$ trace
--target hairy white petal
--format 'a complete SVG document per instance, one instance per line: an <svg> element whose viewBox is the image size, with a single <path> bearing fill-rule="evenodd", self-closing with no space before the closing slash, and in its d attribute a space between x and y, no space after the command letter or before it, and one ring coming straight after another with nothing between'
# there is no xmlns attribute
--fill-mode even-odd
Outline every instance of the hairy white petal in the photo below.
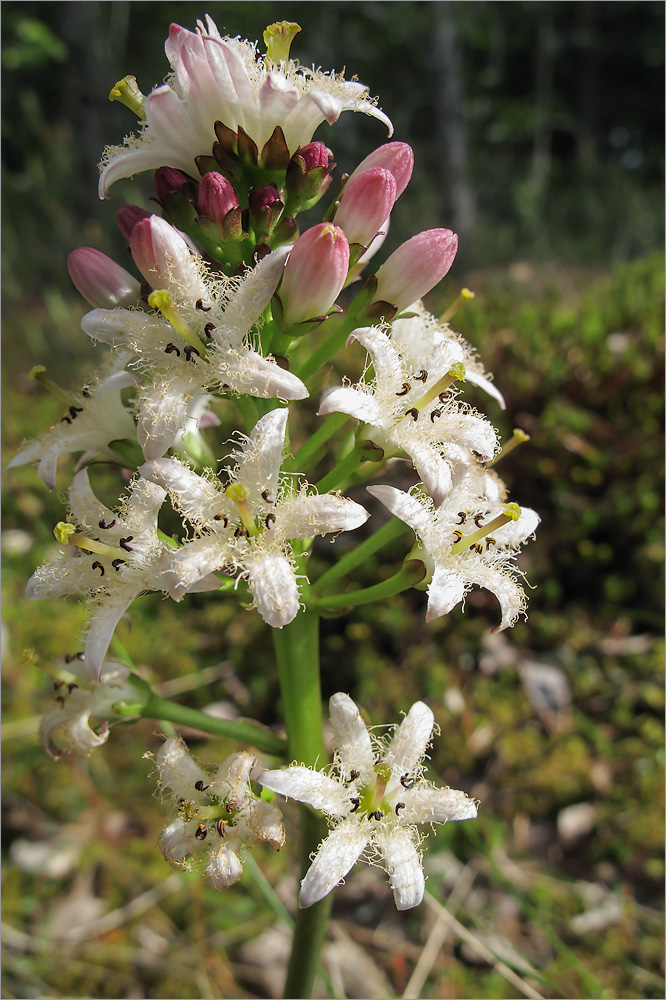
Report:
<svg viewBox="0 0 666 1000"><path fill-rule="evenodd" d="M327 392L323 397L317 415L326 415L336 412L345 413L363 422L376 426L381 426L382 420L382 413L379 403L371 393L348 387L338 387Z"/></svg>
<svg viewBox="0 0 666 1000"><path fill-rule="evenodd" d="M268 254L243 280L224 313L220 324L212 330L212 336L222 347L230 344L235 347L241 346L246 333L257 321L268 304L282 276L286 259L291 249L291 245L274 250Z"/></svg>
<svg viewBox="0 0 666 1000"><path fill-rule="evenodd" d="M463 600L466 590L467 576L440 565L436 565L431 582L428 586L428 601L426 613L426 622L430 621L447 614Z"/></svg>
<svg viewBox="0 0 666 1000"><path fill-rule="evenodd" d="M301 884L299 903L301 907L309 907L323 898L344 878L359 858L370 841L370 834L367 826L358 821L347 819L334 828L320 847L312 864Z"/></svg>
<svg viewBox="0 0 666 1000"><path fill-rule="evenodd" d="M160 836L159 843L160 849L165 859L175 867L181 866L186 859L190 857L198 845L191 828L193 824L185 824L181 819L176 819L165 827Z"/></svg>
<svg viewBox="0 0 666 1000"><path fill-rule="evenodd" d="M526 601L523 589L516 582L510 573L484 563L479 562L466 570L466 578L470 584L479 586L492 592L499 602L502 616L500 625L494 628L493 632L501 631L513 625L525 608Z"/></svg>
<svg viewBox="0 0 666 1000"><path fill-rule="evenodd" d="M292 621L298 613L300 597L294 569L290 560L285 556L275 553L263 553L253 554L248 553L244 561L248 579L248 583L258 611L266 623L275 628L280 628Z"/></svg>
<svg viewBox="0 0 666 1000"><path fill-rule="evenodd" d="M375 838L375 843L384 860L388 872L396 906L399 911L409 909L421 903L425 888L425 880L421 862L410 831L398 827L392 830L378 829Z"/></svg>
<svg viewBox="0 0 666 1000"><path fill-rule="evenodd" d="M406 806L400 813L400 821L405 824L420 823L428 823L466 820L477 816L477 809L475 801L467 796L463 791L447 788L432 787L424 782L418 782L414 787L404 792L402 796Z"/></svg>
<svg viewBox="0 0 666 1000"><path fill-rule="evenodd" d="M263 771L258 780L260 785L286 797L306 803L336 818L347 815L350 807L349 795L346 789L337 781L324 772L316 771L306 767L293 765L285 769Z"/></svg>
<svg viewBox="0 0 666 1000"><path fill-rule="evenodd" d="M427 509L416 498L393 487L383 485L379 486L367 487L367 491L377 499L393 514L407 524L425 541L430 537L432 526L432 512Z"/></svg>
<svg viewBox="0 0 666 1000"><path fill-rule="evenodd" d="M431 737L434 725L434 717L430 708L424 703L419 701L412 705L409 712L395 732L390 742L384 758L391 767L395 775L413 774L420 765Z"/></svg>
<svg viewBox="0 0 666 1000"><path fill-rule="evenodd" d="M218 890L229 887L239 881L243 872L243 867L239 854L229 846L223 845L217 852L211 854L206 870L206 875L211 886Z"/></svg>
<svg viewBox="0 0 666 1000"><path fill-rule="evenodd" d="M336 532L352 530L365 523L369 516L368 512L360 505L348 499L331 494L315 495L302 493L297 496L283 500L276 511L276 522L271 529L280 540L297 539Z"/></svg>
<svg viewBox="0 0 666 1000"><path fill-rule="evenodd" d="M525 541L534 534L541 520L540 516L531 508L522 507L520 516L517 521L511 521L494 531L494 535L499 545L517 545Z"/></svg>
<svg viewBox="0 0 666 1000"><path fill-rule="evenodd" d="M155 763L159 773L161 782L170 789L175 798L184 798L188 800L201 801L202 797L200 792L196 790L195 786L198 781L207 786L209 778L205 771L193 760L185 743L179 736L166 739L155 757Z"/></svg>
<svg viewBox="0 0 666 1000"><path fill-rule="evenodd" d="M336 755L339 760L343 778L349 779L353 770L360 771L360 783L362 784L372 776L374 767L374 754L370 737L366 724L361 717L357 706L349 696L343 693L337 693L332 696L329 702L330 710L330 717L336 749Z"/></svg>

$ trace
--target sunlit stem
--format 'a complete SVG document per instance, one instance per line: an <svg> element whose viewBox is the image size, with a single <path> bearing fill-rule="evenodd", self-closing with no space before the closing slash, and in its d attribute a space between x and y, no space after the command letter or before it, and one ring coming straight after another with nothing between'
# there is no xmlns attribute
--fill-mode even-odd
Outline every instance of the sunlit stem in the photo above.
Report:
<svg viewBox="0 0 666 1000"><path fill-rule="evenodd" d="M54 381L45 375L46 369L43 365L37 365L32 368L29 376L31 380L37 381L53 395L68 406L75 402L77 398L74 393L70 393L63 389Z"/></svg>
<svg viewBox="0 0 666 1000"><path fill-rule="evenodd" d="M443 394L455 381L464 381L465 377L465 369L462 363L458 362L452 366L446 374L441 378L413 405L412 409L420 411L436 398Z"/></svg>
<svg viewBox="0 0 666 1000"><path fill-rule="evenodd" d="M410 530L409 526L397 518L393 518L357 546L343 554L332 567L328 570L318 579L313 587L313 592L318 595L323 593L339 580L343 578L352 570L366 561L376 552L380 550L402 534Z"/></svg>
<svg viewBox="0 0 666 1000"><path fill-rule="evenodd" d="M58 522L53 531L54 536L60 544L73 544L87 551L115 559L119 558L127 561L127 553L121 549L109 545L95 539L91 539L77 531L74 525L64 522Z"/></svg>
<svg viewBox="0 0 666 1000"><path fill-rule="evenodd" d="M530 435L520 429L514 429L512 438L503 446L499 454L485 464L487 468L491 467L504 458L511 452L521 444L530 440Z"/></svg>
<svg viewBox="0 0 666 1000"><path fill-rule="evenodd" d="M192 329L173 304L173 296L168 290L160 289L152 292L148 297L148 305L159 311L188 345L194 348L200 356L205 354L205 349L202 341Z"/></svg>
<svg viewBox="0 0 666 1000"><path fill-rule="evenodd" d="M249 536L253 536L259 533L249 501L249 492L243 484L236 482L226 487L225 491L225 495L231 499L237 507L243 526L246 530Z"/></svg>
<svg viewBox="0 0 666 1000"><path fill-rule="evenodd" d="M498 515L491 521L481 527L476 531L462 538L451 547L450 554L456 554L466 550L478 543L491 533L509 522L518 520L521 515L521 509L517 503L509 503L502 514Z"/></svg>
<svg viewBox="0 0 666 1000"><path fill-rule="evenodd" d="M454 302L439 318L439 323L446 323L469 301L475 298L475 293L467 288L463 288L458 297Z"/></svg>
<svg viewBox="0 0 666 1000"><path fill-rule="evenodd" d="M125 106L134 113L142 120L146 119L145 106L145 95L140 91L135 77L128 75L114 85L109 94L109 101L117 101Z"/></svg>
<svg viewBox="0 0 666 1000"><path fill-rule="evenodd" d="M263 39L266 46L266 55L265 60L267 64L273 64L277 65L289 59L289 53L292 42L296 34L302 30L298 23L283 21L270 24L263 33Z"/></svg>

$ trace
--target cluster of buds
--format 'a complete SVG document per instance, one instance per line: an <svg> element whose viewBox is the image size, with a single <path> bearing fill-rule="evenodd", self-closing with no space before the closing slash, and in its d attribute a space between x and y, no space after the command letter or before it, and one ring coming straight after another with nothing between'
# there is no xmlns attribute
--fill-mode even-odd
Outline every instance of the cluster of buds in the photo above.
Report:
<svg viewBox="0 0 666 1000"><path fill-rule="evenodd" d="M346 596L304 585L306 561L314 537L357 530L370 514L339 491L372 480L367 492L416 533L416 547L407 559L421 562L428 591L426 621L449 613L473 586L485 587L499 598L502 629L513 624L526 607L515 558L538 524L538 515L507 501L507 490L492 468L503 451L492 423L464 401L465 383L481 388L500 407L504 401L470 347L449 326L454 307L437 320L420 301L446 276L457 254L457 236L443 227L420 232L396 248L373 275L367 267L388 235L392 210L413 174L413 152L405 142L389 141L372 151L350 174L335 181L331 149L313 137L316 128L352 109L392 126L359 82L301 67L288 56L297 25L275 24L265 32L266 53L244 40L222 37L210 17L193 32L172 25L165 49L174 73L145 98L131 77L111 91L143 122L141 134L105 151L99 188L103 198L117 179L151 169L160 213L134 204L119 208L116 219L131 251L130 271L92 247L78 248L69 257L70 278L91 307L80 324L92 341L109 347L107 358L81 393L68 393L35 368L33 375L59 396L67 412L48 433L24 446L11 465L36 462L45 484L55 489L60 455L80 456L69 494L70 512L54 531L61 553L35 571L27 588L32 599L87 593L89 614L84 657L92 692L75 694L61 717L48 714L42 737L51 755L58 756L52 732L84 753L106 741L108 729L90 730L89 715L108 712L113 687L128 679L103 667L116 626L137 597L158 590L178 602L191 592L216 590L248 602L273 629L291 624L313 595L316 610ZM461 793L441 792L422 782L422 759L435 723L428 708L417 702L390 742L375 749L352 701L340 693L330 707L339 742L337 778L299 768L263 775L263 786L323 809L335 824L302 888L305 906L327 893L359 857L372 849L383 858L400 909L419 903L424 887L414 824L472 817L476 806ZM209 880L219 888L241 877L240 845L265 840L279 847L284 835L277 810L250 794L251 754L233 754L213 777L196 766L178 740L167 741L155 760L162 784L176 796L178 815L160 839L165 858L180 866L205 846ZM99 456L118 465L129 485L113 511L99 501L82 466ZM355 340L369 357L363 378L325 389L333 359ZM288 450L300 434L298 404L316 395L321 425L293 457ZM394 457L412 463L416 482L408 494L376 479ZM167 538L157 527L166 501L182 520L182 532ZM328 196L319 221L301 230L296 217ZM330 470L312 487L305 477L329 448ZM206 429L221 424L232 453L222 454Z"/></svg>

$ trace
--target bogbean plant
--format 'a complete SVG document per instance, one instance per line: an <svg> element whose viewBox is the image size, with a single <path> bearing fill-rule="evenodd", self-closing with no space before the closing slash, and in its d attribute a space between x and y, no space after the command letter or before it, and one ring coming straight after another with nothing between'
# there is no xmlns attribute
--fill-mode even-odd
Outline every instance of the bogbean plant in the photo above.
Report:
<svg viewBox="0 0 666 1000"><path fill-rule="evenodd" d="M478 804L463 792L434 786L424 777L423 763L434 729L434 713L420 700L383 736L368 728L353 700L343 691L329 699L334 748L332 764L324 742L318 651L320 614L382 600L418 584L427 589L426 622L459 609L472 585L489 589L500 602L499 630L511 626L526 608L515 557L540 518L512 501L492 465L522 438L518 431L502 450L492 423L465 403L466 382L486 390L492 406L503 406L502 397L471 349L448 324L467 292L437 320L420 301L452 267L458 238L446 228L422 231L397 248L374 274L371 259L387 235L392 208L409 183L414 157L406 142L380 144L349 176L335 179L332 149L312 135L323 122L333 127L343 111L361 112L393 128L359 82L301 67L288 56L298 25L282 22L265 30L265 53L247 41L221 36L210 17L192 32L173 24L165 48L173 73L146 97L129 76L110 92L139 118L139 132L103 154L99 193L105 199L115 180L153 170L158 211L125 204L116 215L134 260L131 272L93 248L75 249L68 258L71 279L91 307L81 326L95 344L108 345L98 369L79 393L63 391L39 367L31 374L63 399L63 420L24 447L12 465L35 462L48 489L55 489L60 455L78 455L66 519L55 526L60 556L36 569L27 586L31 599L88 594L88 622L82 649L52 665L57 697L41 723L42 745L56 761L64 752L88 753L107 742L114 723L144 716L194 726L250 745L210 769L194 761L181 737L168 737L154 757L154 773L172 808L159 845L172 866L200 869L215 889L225 890L242 878L244 854L259 840L281 848L286 837L278 802L290 798L302 803L300 828L305 865L285 994L310 996L332 892L360 858L385 868L399 910L421 903L425 884L421 858L424 826L476 817ZM108 655L116 627L137 597L155 590L186 606L189 593L208 591L210 600L238 601L241 616L252 606L272 630L287 738L249 721L221 721L157 696L140 676ZM404 533L406 557L391 577L353 590L353 571ZM308 576L308 556L315 537L351 532L342 557L317 579ZM101 459L114 464L125 487L115 509L106 508L91 487L87 465ZM330 385L333 358L343 372L354 340L368 352L361 380ZM349 484L364 485L389 516L370 518L365 506L344 496ZM228 454L214 454L205 428L221 422L230 442ZM160 514L169 505L182 519L182 533L168 536L159 527ZM407 492L390 484L395 458L415 482ZM299 214L323 204L319 222L303 227ZM270 755L271 769L259 768L256 751ZM308 478L315 467L327 470L313 485Z"/></svg>

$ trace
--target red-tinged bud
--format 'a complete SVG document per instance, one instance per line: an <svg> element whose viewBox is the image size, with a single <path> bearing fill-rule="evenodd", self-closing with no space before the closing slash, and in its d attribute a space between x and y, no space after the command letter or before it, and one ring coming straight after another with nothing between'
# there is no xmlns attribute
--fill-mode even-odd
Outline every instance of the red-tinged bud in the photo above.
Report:
<svg viewBox="0 0 666 1000"><path fill-rule="evenodd" d="M435 286L448 272L456 255L458 244L458 236L447 229L435 229L420 233L401 245L379 269L376 275L377 288L372 301L385 301L395 306L400 311L418 300Z"/></svg>
<svg viewBox="0 0 666 1000"><path fill-rule="evenodd" d="M203 176L199 184L198 195L198 204L199 212L218 224L222 225L228 213L239 206L239 201L236 191L228 180L218 172L212 171Z"/></svg>
<svg viewBox="0 0 666 1000"><path fill-rule="evenodd" d="M258 244L269 242L276 224L282 212L284 206L277 188L273 183L250 191L249 196L249 213L250 225L254 235L255 241Z"/></svg>
<svg viewBox="0 0 666 1000"><path fill-rule="evenodd" d="M147 211L135 205L125 205L116 211L116 220L121 232L127 241L130 241L132 231L135 225L143 219L150 218L153 213Z"/></svg>
<svg viewBox="0 0 666 1000"><path fill-rule="evenodd" d="M184 239L176 229L160 217L154 215L149 218L138 222L134 227L131 234L130 247L136 265L148 283L156 290L166 289L179 298L185 297L193 301L202 298L206 300L208 296L193 255Z"/></svg>
<svg viewBox="0 0 666 1000"><path fill-rule="evenodd" d="M328 167L329 163L330 151L324 143L315 141L304 146L297 150L296 155L302 158L304 162L306 171L308 172L317 167Z"/></svg>
<svg viewBox="0 0 666 1000"><path fill-rule="evenodd" d="M370 169L380 167L389 171L396 180L396 201L405 189L411 177L414 163L414 155L410 146L402 142L390 142L379 147L371 153L355 168L349 179L348 184L361 173Z"/></svg>
<svg viewBox="0 0 666 1000"><path fill-rule="evenodd" d="M160 202L165 208L168 207L168 200L169 196L175 193L183 193L183 189L190 179L181 171L170 167L162 167L155 171L154 180L154 185L157 196Z"/></svg>
<svg viewBox="0 0 666 1000"><path fill-rule="evenodd" d="M70 276L77 289L90 305L96 308L113 308L119 306L127 306L137 303L140 297L140 283L122 267L103 253L93 248L83 247L75 250L68 255L67 264Z"/></svg>
<svg viewBox="0 0 666 1000"><path fill-rule="evenodd" d="M349 243L367 247L381 229L382 224L389 216L396 198L396 182L393 176L388 170L377 167L362 172L348 182L344 189L341 201L335 215L335 224L343 229Z"/></svg>
<svg viewBox="0 0 666 1000"><path fill-rule="evenodd" d="M349 264L349 244L342 229L329 223L321 223L308 230L296 241L288 259L279 293L283 308L285 327L326 315L330 310L346 281Z"/></svg>

